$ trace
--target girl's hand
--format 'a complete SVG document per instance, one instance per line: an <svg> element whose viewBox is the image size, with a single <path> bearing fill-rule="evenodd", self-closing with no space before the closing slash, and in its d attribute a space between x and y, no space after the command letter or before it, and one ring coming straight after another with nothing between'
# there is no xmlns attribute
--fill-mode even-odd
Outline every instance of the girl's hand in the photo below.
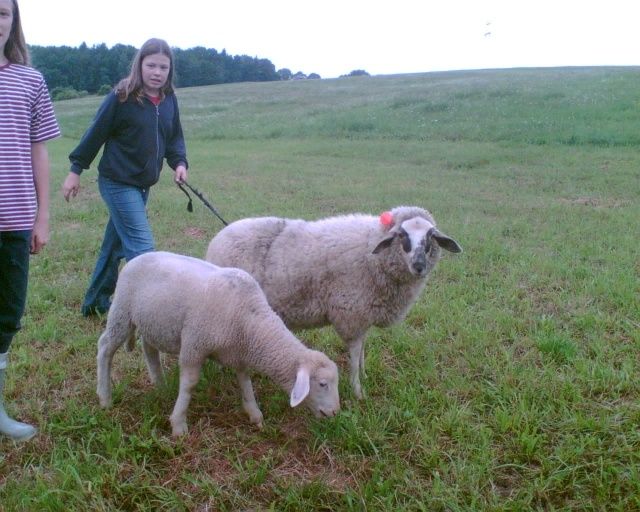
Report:
<svg viewBox="0 0 640 512"><path fill-rule="evenodd" d="M175 176L174 178L176 183L182 183L186 181L187 177L187 170L185 166L183 165L178 165L175 170Z"/></svg>
<svg viewBox="0 0 640 512"><path fill-rule="evenodd" d="M30 254L38 254L44 246L48 244L49 238L49 226L48 219L42 218L37 214L36 218L32 233L30 245Z"/></svg>
<svg viewBox="0 0 640 512"><path fill-rule="evenodd" d="M62 186L62 192L65 199L68 202L71 197L74 197L78 194L80 185L80 176L70 171L67 176Z"/></svg>

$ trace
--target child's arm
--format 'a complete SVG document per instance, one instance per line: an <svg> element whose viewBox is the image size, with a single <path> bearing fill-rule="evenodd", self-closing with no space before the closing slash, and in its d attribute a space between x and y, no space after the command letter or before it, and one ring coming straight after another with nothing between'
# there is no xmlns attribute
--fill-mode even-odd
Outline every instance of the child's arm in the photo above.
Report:
<svg viewBox="0 0 640 512"><path fill-rule="evenodd" d="M49 219L50 165L46 142L32 143L32 166L38 207L31 240L31 253L36 254L49 242Z"/></svg>

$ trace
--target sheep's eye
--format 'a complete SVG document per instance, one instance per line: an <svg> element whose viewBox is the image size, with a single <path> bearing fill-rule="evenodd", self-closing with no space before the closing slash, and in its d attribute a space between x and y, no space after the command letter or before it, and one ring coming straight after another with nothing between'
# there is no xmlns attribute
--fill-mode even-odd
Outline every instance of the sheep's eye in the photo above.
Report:
<svg viewBox="0 0 640 512"><path fill-rule="evenodd" d="M319 382L320 387L325 388L327 387L327 382Z"/></svg>
<svg viewBox="0 0 640 512"><path fill-rule="evenodd" d="M401 230L398 235L403 249L408 254L411 250L411 241L406 232L407 231Z"/></svg>

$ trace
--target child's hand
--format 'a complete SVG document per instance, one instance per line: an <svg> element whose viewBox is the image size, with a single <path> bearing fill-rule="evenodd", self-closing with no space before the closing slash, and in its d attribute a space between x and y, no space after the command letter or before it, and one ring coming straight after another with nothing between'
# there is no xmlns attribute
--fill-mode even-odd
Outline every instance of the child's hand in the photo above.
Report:
<svg viewBox="0 0 640 512"><path fill-rule="evenodd" d="M174 178L176 183L183 183L186 181L187 177L187 170L185 166L181 165L180 165L176 167L175 172L175 176Z"/></svg>
<svg viewBox="0 0 640 512"><path fill-rule="evenodd" d="M62 186L62 192L65 199L68 202L71 197L75 197L79 192L80 180L80 176L72 172L69 172Z"/></svg>
<svg viewBox="0 0 640 512"><path fill-rule="evenodd" d="M30 254L38 254L44 246L48 244L49 238L49 224L47 219L44 219L37 215L36 218L32 233L30 245Z"/></svg>

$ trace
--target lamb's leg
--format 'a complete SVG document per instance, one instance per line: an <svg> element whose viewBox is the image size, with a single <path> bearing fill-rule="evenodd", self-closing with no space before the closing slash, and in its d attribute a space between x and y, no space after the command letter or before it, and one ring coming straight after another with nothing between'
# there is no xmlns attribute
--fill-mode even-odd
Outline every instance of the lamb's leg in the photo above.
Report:
<svg viewBox="0 0 640 512"><path fill-rule="evenodd" d="M365 396L360 383L360 373L364 374L364 334L350 339L347 343L350 356L350 382L354 393L357 399L363 399Z"/></svg>
<svg viewBox="0 0 640 512"><path fill-rule="evenodd" d="M192 391L198 382L200 376L201 364L190 364L180 361L180 376L179 393L172 413L170 417L170 421L172 426L172 436L178 436L187 433L188 429L186 419L186 413L191 397Z"/></svg>
<svg viewBox="0 0 640 512"><path fill-rule="evenodd" d="M164 382L164 378L160 360L159 351L154 347L143 340L142 346L149 375L152 384L157 385Z"/></svg>
<svg viewBox="0 0 640 512"><path fill-rule="evenodd" d="M110 406L112 401L111 376L112 363L114 354L119 347L128 339L129 333L107 323L106 329L100 337L98 343L97 366L97 391L100 405L105 408Z"/></svg>
<svg viewBox="0 0 640 512"><path fill-rule="evenodd" d="M238 370L237 373L237 378L241 391L243 408L250 418L250 422L254 424L259 428L263 428L263 416L256 402L251 380L249 376L246 372Z"/></svg>

